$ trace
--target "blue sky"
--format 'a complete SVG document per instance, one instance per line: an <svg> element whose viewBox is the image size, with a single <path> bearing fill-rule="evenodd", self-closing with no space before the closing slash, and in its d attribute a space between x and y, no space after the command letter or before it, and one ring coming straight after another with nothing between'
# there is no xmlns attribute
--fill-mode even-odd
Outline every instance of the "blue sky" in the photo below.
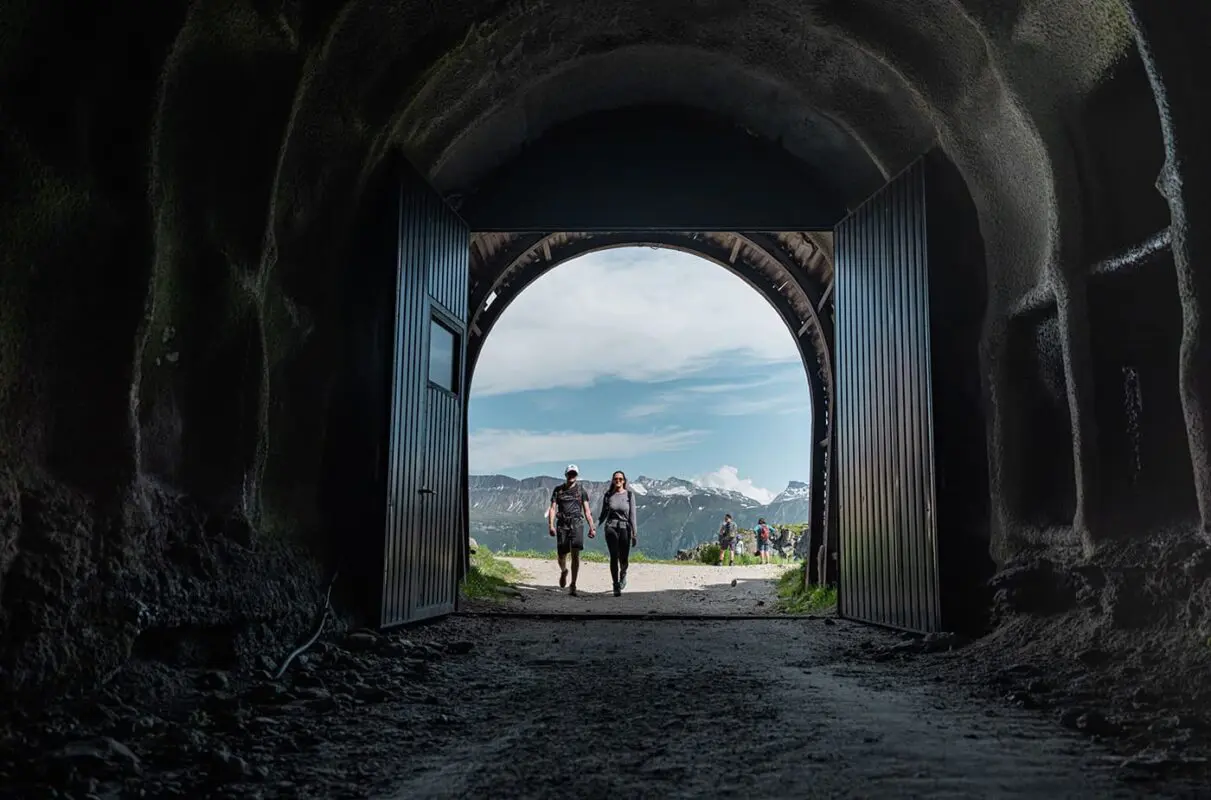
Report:
<svg viewBox="0 0 1211 800"><path fill-rule="evenodd" d="M470 388L470 467L473 474L558 475L570 461L579 465L585 478L601 480L620 467L631 476L682 477L768 500L791 480L810 480L811 420L809 387L792 335L769 304L747 284L718 265L678 251L649 248L624 248L589 254L557 267L525 290L504 313L487 338Z"/></svg>

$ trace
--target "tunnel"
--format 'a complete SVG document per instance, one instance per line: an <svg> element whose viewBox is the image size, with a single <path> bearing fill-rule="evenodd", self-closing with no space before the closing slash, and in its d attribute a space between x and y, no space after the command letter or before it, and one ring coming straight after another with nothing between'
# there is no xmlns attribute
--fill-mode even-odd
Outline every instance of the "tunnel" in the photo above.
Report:
<svg viewBox="0 0 1211 800"><path fill-rule="evenodd" d="M381 3L364 0L236 0L158 3L147 9L71 6L55 1L0 10L0 231L0 670L5 691L55 695L105 684L137 659L228 669L290 645L309 625L318 587L328 586L349 623L379 629L453 613L466 556L466 384L495 317L531 281L563 260L603 247L645 243L688 250L730 267L768 298L796 336L814 395L813 521L825 548L815 578L839 584L841 617L917 633L1072 639L1115 653L1151 645L1192 670L1211 631L1211 335L1203 321L1210 304L1211 157L1204 49L1211 13L1201 2L918 0L517 2Z"/></svg>

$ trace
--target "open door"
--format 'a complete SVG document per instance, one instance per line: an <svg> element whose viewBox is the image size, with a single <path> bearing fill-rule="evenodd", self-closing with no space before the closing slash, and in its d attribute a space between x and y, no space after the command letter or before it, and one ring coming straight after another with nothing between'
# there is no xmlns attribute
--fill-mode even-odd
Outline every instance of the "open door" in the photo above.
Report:
<svg viewBox="0 0 1211 800"><path fill-rule="evenodd" d="M460 560L467 532L461 495L464 446L465 354L470 232L458 215L401 158L398 188L398 264L395 296L390 423L386 471L386 509L380 626L389 626L447 614L455 610Z"/></svg>
<svg viewBox="0 0 1211 800"><path fill-rule="evenodd" d="M978 629L992 564L988 554L988 489L985 429L978 351L986 296L984 254L975 211L960 175L942 154L934 150L911 165L836 227L835 238L837 436L836 472L838 480L839 612L851 619L920 632Z"/></svg>
<svg viewBox="0 0 1211 800"><path fill-rule="evenodd" d="M328 423L324 502L333 547L341 561L341 589L367 624L383 628L453 612L467 532L463 495L465 411L465 350L470 236L467 227L399 154L391 156L371 179L360 204L341 295L344 342Z"/></svg>
<svg viewBox="0 0 1211 800"><path fill-rule="evenodd" d="M930 308L924 163L918 160L835 228L835 300L836 304L838 524L840 560L839 613L851 619L919 631L938 631L941 622L934 503L933 417L931 403Z"/></svg>

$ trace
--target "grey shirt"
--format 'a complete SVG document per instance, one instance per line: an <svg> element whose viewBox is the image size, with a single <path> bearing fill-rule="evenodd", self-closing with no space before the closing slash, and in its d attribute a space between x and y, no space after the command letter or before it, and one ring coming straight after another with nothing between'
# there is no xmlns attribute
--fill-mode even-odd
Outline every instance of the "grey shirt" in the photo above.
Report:
<svg viewBox="0 0 1211 800"><path fill-rule="evenodd" d="M637 529L636 511L633 493L629 490L614 492L603 497L602 506L599 522L607 524L624 522L629 524L629 530L632 535L636 535Z"/></svg>

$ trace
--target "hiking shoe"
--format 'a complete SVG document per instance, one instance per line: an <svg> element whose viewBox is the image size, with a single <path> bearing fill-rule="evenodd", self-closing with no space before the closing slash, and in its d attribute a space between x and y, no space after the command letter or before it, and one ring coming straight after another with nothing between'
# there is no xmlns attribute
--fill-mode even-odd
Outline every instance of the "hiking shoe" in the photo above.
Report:
<svg viewBox="0 0 1211 800"><path fill-rule="evenodd" d="M613 587L613 594L617 597L621 595L621 587L619 582L614 582Z"/></svg>
<svg viewBox="0 0 1211 800"><path fill-rule="evenodd" d="M567 584L568 570L564 568L561 572L559 583L560 588L564 588Z"/></svg>
<svg viewBox="0 0 1211 800"><path fill-rule="evenodd" d="M625 589L627 585L627 577L625 571L620 577L619 585L619 589Z"/></svg>
<svg viewBox="0 0 1211 800"><path fill-rule="evenodd" d="M577 590L575 585L574 584L570 586L569 591L569 595L572 596L576 596L577 594Z"/></svg>

